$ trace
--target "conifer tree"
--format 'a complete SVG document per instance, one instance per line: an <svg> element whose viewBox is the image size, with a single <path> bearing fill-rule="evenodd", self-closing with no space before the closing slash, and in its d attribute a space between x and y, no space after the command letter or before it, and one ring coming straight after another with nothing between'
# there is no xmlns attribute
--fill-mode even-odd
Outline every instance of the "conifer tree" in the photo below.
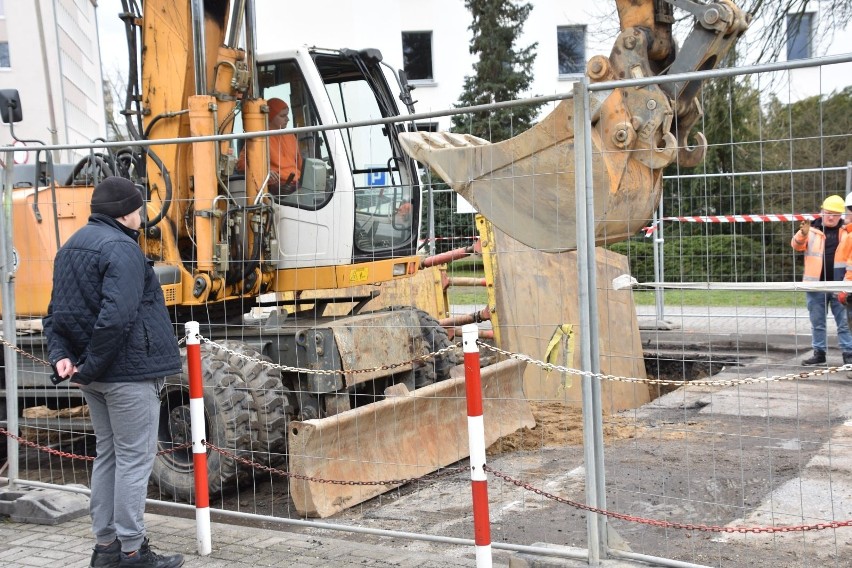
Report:
<svg viewBox="0 0 852 568"><path fill-rule="evenodd" d="M465 5L472 13L472 22L468 29L474 34L469 51L479 59L473 66L474 74L465 78L463 92L456 107L462 107L508 101L518 98L528 91L533 79L531 69L536 56L537 42L523 48L517 48L515 43L533 7L528 3L517 3L512 0L465 0ZM534 122L540 105L525 105L483 113L453 115L453 131L472 134L493 142L505 140L529 128Z"/></svg>

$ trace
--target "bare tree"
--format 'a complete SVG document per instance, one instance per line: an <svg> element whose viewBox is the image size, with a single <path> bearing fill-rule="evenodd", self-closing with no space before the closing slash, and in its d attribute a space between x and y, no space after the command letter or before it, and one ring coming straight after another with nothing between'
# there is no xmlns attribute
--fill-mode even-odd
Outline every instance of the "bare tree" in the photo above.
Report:
<svg viewBox="0 0 852 568"><path fill-rule="evenodd" d="M750 49L751 57L757 62L776 61L786 46L788 21L793 24L801 20L802 15L813 12L819 14L816 22L817 26L813 31L814 55L819 55L819 47L830 42L835 32L846 27L852 18L852 0L754 0L744 8L762 23L759 35L746 33L743 38Z"/></svg>
<svg viewBox="0 0 852 568"><path fill-rule="evenodd" d="M122 103L126 89L126 81L120 71L115 70L111 73L105 73L103 80L104 104L105 115L107 127L107 139L118 141L129 140L124 119L119 111L122 107Z"/></svg>

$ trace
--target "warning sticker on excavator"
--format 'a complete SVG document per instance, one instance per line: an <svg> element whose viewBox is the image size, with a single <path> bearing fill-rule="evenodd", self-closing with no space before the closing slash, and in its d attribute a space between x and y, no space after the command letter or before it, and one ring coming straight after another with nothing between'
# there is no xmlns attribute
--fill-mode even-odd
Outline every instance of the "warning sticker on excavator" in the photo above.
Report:
<svg viewBox="0 0 852 568"><path fill-rule="evenodd" d="M359 282L364 282L368 280L369 273L369 269L365 267L354 269L350 271L349 281L350 283Z"/></svg>

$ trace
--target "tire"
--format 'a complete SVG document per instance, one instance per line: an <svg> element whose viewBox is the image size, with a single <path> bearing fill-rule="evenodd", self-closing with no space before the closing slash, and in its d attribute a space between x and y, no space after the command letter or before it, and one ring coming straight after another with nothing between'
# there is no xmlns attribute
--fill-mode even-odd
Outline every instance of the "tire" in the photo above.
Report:
<svg viewBox="0 0 852 568"><path fill-rule="evenodd" d="M205 418L205 439L228 453L248 458L257 441L254 425L257 419L252 398L237 368L230 364L225 352L213 349L205 344L201 346L203 393L203 403ZM188 371L186 365L185 349L183 350L184 370L180 375L167 378L161 397L161 409L158 433L158 451L169 450L176 446L192 440L190 423ZM152 479L162 490L175 498L192 502L194 495L194 472L192 448L187 448L157 456L153 465ZM252 478L251 467L240 464L232 457L208 449L207 456L209 493L214 496L230 486L237 486Z"/></svg>
<svg viewBox="0 0 852 568"><path fill-rule="evenodd" d="M434 317L424 310L409 306L391 306L377 311L399 311L408 310L416 312L418 317L423 341L420 355L433 353L452 345L447 332ZM449 379L451 369L460 362L456 352L452 351L432 358L415 367L414 380L414 386L417 388Z"/></svg>
<svg viewBox="0 0 852 568"><path fill-rule="evenodd" d="M287 438L289 423L294 413L292 392L282 385L280 372L258 361L250 361L247 357L271 363L270 358L244 343L233 340L216 341L216 343L245 357L222 352L231 366L238 370L252 397L257 416L256 435L258 442L252 459L272 467L286 463L287 457Z"/></svg>
<svg viewBox="0 0 852 568"><path fill-rule="evenodd" d="M433 357L415 371L415 387L419 387L449 379L451 369L459 363L458 355L454 350L440 355ZM447 332L434 317L422 310L415 309L418 315L426 353L433 353L452 345Z"/></svg>

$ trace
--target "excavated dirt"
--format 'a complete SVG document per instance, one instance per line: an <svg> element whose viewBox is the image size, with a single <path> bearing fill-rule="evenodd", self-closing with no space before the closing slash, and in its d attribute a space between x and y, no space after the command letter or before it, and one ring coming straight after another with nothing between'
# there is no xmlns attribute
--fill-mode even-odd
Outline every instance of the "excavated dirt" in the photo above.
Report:
<svg viewBox="0 0 852 568"><path fill-rule="evenodd" d="M493 456L518 451L532 451L569 445L581 445L583 441L583 426L581 409L560 402L546 401L534 401L530 403L536 426L531 429L526 427L510 435L502 437L487 449L487 456ZM604 435L605 443L620 439L636 437L635 422L622 417L609 417L604 425Z"/></svg>

